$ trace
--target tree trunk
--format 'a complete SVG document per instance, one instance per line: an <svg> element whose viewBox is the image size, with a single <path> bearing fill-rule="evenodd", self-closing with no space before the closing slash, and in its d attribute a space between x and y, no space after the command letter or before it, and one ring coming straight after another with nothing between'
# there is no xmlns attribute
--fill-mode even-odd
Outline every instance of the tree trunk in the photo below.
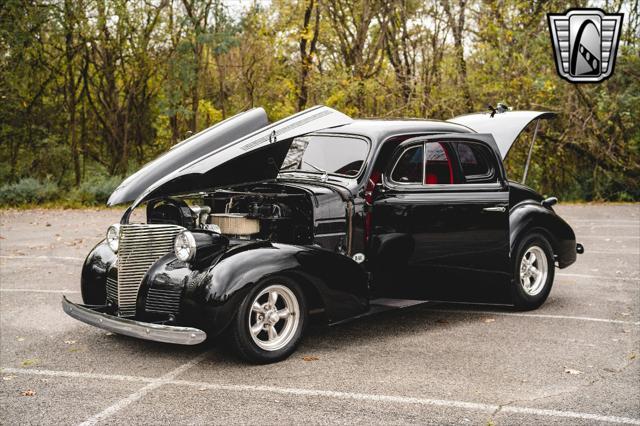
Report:
<svg viewBox="0 0 640 426"><path fill-rule="evenodd" d="M313 64L313 57L315 54L317 41L319 33L319 21L320 17L319 10L314 0L309 0L305 11L302 30L302 34L299 41L301 66L300 77L300 85L298 93L298 100L297 104L299 112L305 108L308 101L308 77ZM309 31L310 21L315 6L315 27L310 43L307 35ZM307 45L310 46L307 52Z"/></svg>
<svg viewBox="0 0 640 426"><path fill-rule="evenodd" d="M464 56L464 47L463 45L464 39L463 35L464 31L466 6L467 0L459 0L458 5L457 17L452 8L451 0L441 0L442 5L447 16L449 25L452 31L454 42L454 52L458 70L459 82L464 98L467 111L470 112L473 110L473 104L467 78L467 68Z"/></svg>

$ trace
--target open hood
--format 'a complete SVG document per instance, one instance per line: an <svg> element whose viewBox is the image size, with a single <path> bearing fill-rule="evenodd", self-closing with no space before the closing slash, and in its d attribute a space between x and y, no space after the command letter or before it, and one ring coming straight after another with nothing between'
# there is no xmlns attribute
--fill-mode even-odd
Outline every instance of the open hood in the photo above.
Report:
<svg viewBox="0 0 640 426"><path fill-rule="evenodd" d="M229 118L196 134L174 146L168 151L156 159L148 163L121 183L110 196L107 204L111 206L134 200L153 184L168 175L187 164L236 140L268 125L268 118L263 108L255 108Z"/></svg>
<svg viewBox="0 0 640 426"><path fill-rule="evenodd" d="M164 196L191 193L229 185L276 178L293 139L299 136L324 129L348 124L354 121L349 117L326 106L315 106L248 134L209 152L186 164L148 186L135 200L133 207L150 199Z"/></svg>
<svg viewBox="0 0 640 426"><path fill-rule="evenodd" d="M483 113L477 113L459 116L446 121L466 126L478 133L488 133L493 135L501 154L503 160L507 155L515 141L528 124L535 120L555 118L556 114L552 112L526 111L505 111L507 112Z"/></svg>

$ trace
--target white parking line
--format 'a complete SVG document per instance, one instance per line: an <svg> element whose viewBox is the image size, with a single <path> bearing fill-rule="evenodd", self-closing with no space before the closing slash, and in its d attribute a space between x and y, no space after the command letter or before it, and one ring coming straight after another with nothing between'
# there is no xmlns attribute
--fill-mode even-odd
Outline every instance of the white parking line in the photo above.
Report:
<svg viewBox="0 0 640 426"><path fill-rule="evenodd" d="M578 230L589 228L589 229L598 228L636 228L636 229L640 228L640 223L636 223L632 224L632 223L627 224L627 223L622 224L616 223L608 223L602 222L604 223L585 223L572 226Z"/></svg>
<svg viewBox="0 0 640 426"><path fill-rule="evenodd" d="M612 323L616 324L635 325L640 325L640 321L629 321L601 318L574 316L547 314L537 314L510 312L465 310L444 309L435 308L429 310L435 312L459 313L485 315L492 315L541 318L556 319L564 319L594 322ZM0 289L0 292L29 292L42 293L65 294L77 294L81 293L80 291L68 290L53 290L31 289L21 289L11 288L9 289ZM485 303L472 303L472 305L499 306L508 306L510 305ZM456 304L457 302L431 300L428 302L437 303ZM459 304L468 305L469 303L465 302Z"/></svg>
<svg viewBox="0 0 640 426"><path fill-rule="evenodd" d="M24 288L26 289L14 288L0 288L0 292L27 292L42 293L65 294L79 294L81 291L71 290L64 290L66 289L58 290L36 289L32 289Z"/></svg>
<svg viewBox="0 0 640 426"><path fill-rule="evenodd" d="M526 317L556 319L562 319L582 321L593 322L597 322L617 324L640 326L640 321L630 321L610 319L589 317L546 314L537 314L512 312L468 310L442 309L435 308L428 311L435 312L458 313L468 314L487 315Z"/></svg>
<svg viewBox="0 0 640 426"><path fill-rule="evenodd" d="M111 405L101 412L91 417L80 424L80 426L89 426L94 425L101 421L106 419L132 403L140 399L153 390L171 381L177 376L205 359L208 354L205 352L186 363L165 374L157 379L149 383L137 391Z"/></svg>
<svg viewBox="0 0 640 426"><path fill-rule="evenodd" d="M570 224L585 224L583 223L592 224L635 224L640 226L640 217L636 220L630 219L632 220L611 220L604 218L606 219L578 219L566 220Z"/></svg>
<svg viewBox="0 0 640 426"><path fill-rule="evenodd" d="M24 260L67 260L80 261L84 261L85 259L80 257L62 256L49 256L41 255L37 256L23 255L0 255L0 259Z"/></svg>
<svg viewBox="0 0 640 426"><path fill-rule="evenodd" d="M569 418L600 422L640 425L640 419L618 416L613 416L563 410L542 409L518 406L508 406L464 401L411 397L395 395L386 395L313 389L293 388L258 385L222 384L194 381L174 380L175 376L196 364L203 358L204 354L186 364L157 379L151 379L143 377L71 372L64 371L6 368L1 369L3 373L50 376L55 377L81 378L105 380L113 380L135 382L149 382L146 386L126 398L119 401L99 414L87 420L83 425L92 425L108 417L131 403L136 401L151 391L163 385L187 386L216 391L243 392L250 392L287 395L297 397L313 397L331 399L364 401L368 402L442 407L491 413L493 415L501 413L527 414L544 417Z"/></svg>
<svg viewBox="0 0 640 426"><path fill-rule="evenodd" d="M556 276L565 277L581 278L602 280L607 281L605 280L626 281L636 282L640 281L640 277L629 277L607 276L585 274L565 273L561 272L556 274Z"/></svg>
<svg viewBox="0 0 640 426"><path fill-rule="evenodd" d="M623 251L601 250L585 250L585 255L592 254L603 254L624 255L632 255L636 256L640 255L640 252L632 251Z"/></svg>
<svg viewBox="0 0 640 426"><path fill-rule="evenodd" d="M605 240L605 242L611 242L607 240L609 240L614 241L612 240L625 239L640 239L640 236L631 236L625 235L621 236L601 235L578 235L576 239L579 241L583 239L598 239Z"/></svg>

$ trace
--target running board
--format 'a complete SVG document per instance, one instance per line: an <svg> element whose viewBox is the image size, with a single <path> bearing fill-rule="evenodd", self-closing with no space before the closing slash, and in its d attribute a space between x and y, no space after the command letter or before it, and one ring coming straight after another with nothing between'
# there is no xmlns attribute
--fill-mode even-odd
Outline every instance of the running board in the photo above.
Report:
<svg viewBox="0 0 640 426"><path fill-rule="evenodd" d="M330 324L332 326L346 323L354 320L387 311L406 308L423 304L430 303L430 301L420 300L398 299L386 298L372 299L370 302L369 310L359 315L352 317Z"/></svg>

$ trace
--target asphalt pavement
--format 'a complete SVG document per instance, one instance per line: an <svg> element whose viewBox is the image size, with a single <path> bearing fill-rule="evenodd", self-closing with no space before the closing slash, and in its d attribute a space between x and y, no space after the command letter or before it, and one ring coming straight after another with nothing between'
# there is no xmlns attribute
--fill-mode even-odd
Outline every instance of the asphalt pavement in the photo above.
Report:
<svg viewBox="0 0 640 426"><path fill-rule="evenodd" d="M0 424L336 424L640 424L640 204L602 205L558 205L557 210L574 228L586 251L573 266L556 272L556 280L548 301L538 310L524 313L497 306L448 303L434 303L378 314L333 327L313 326L296 353L281 363L263 366L246 365L227 350L223 341L187 347L143 341L112 334L76 321L64 314L59 303L64 293L73 301L80 301L79 280L82 261L92 246L100 240L109 225L118 221L122 210L0 210Z"/></svg>

